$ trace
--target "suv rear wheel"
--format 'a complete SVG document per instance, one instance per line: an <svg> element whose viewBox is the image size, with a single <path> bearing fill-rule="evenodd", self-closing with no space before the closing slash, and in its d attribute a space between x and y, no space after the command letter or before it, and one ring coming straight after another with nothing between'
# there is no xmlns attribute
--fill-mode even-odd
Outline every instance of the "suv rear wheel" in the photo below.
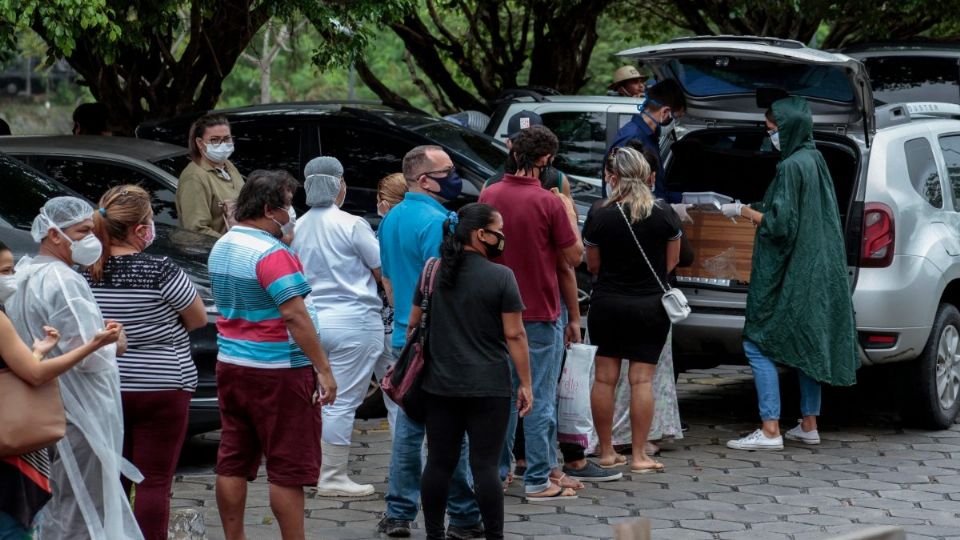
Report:
<svg viewBox="0 0 960 540"><path fill-rule="evenodd" d="M960 409L960 312L952 304L940 304L928 342L913 366L915 381L911 409L908 415L918 423L932 428L945 429L953 424Z"/></svg>

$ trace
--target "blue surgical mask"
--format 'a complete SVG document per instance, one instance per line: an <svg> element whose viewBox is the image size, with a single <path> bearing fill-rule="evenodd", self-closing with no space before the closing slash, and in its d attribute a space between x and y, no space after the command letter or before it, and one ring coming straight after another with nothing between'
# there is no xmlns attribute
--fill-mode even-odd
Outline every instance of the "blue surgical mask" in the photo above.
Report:
<svg viewBox="0 0 960 540"><path fill-rule="evenodd" d="M428 175L427 176L438 183L440 187L439 191L433 192L437 196L445 201L450 201L456 199L462 191L462 180L459 176L454 168L449 171L446 176L439 177Z"/></svg>

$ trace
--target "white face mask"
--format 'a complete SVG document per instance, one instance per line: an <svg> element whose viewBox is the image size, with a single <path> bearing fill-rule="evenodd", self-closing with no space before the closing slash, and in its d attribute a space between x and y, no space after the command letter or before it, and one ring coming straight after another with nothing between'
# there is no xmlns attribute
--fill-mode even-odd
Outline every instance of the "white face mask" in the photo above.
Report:
<svg viewBox="0 0 960 540"><path fill-rule="evenodd" d="M221 143L216 145L210 144L205 144L206 155L209 160L216 163L221 163L227 160L232 154L234 150L234 143Z"/></svg>
<svg viewBox="0 0 960 540"><path fill-rule="evenodd" d="M96 262L100 257L102 253L102 245L98 238L92 233L89 234L79 241L74 240L68 236L61 230L57 228L63 238L67 239L71 245L71 258L74 263L83 266L89 266Z"/></svg>
<svg viewBox="0 0 960 540"><path fill-rule="evenodd" d="M9 298L17 290L16 275L0 275L0 304L5 303Z"/></svg>
<svg viewBox="0 0 960 540"><path fill-rule="evenodd" d="M288 210L289 221L285 224L281 225L281 232L283 236L287 236L291 235L294 231L296 223L297 217L296 212L293 206L290 206Z"/></svg>
<svg viewBox="0 0 960 540"><path fill-rule="evenodd" d="M770 139L773 146L778 150L780 150L780 146L779 131L774 131L769 133Z"/></svg>

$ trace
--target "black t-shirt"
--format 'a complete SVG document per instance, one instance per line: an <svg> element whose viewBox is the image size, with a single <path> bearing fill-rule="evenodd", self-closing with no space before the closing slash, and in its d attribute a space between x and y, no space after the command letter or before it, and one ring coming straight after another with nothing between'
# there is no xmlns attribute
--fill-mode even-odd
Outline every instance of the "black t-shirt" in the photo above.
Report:
<svg viewBox="0 0 960 540"><path fill-rule="evenodd" d="M423 388L428 392L444 396L483 397L509 397L512 393L510 357L503 331L502 313L522 312L524 308L513 272L505 266L493 263L477 253L467 251L453 288L441 287L438 278L429 313L429 357ZM422 297L418 288L414 298L414 305L420 305Z"/></svg>
<svg viewBox="0 0 960 540"><path fill-rule="evenodd" d="M583 240L586 245L599 248L601 262L597 282L593 290L593 295L608 293L620 295L643 296L663 292L645 261L627 227L627 223L616 206L595 205L589 213L583 229ZM668 242L681 238L680 220L670 205L658 199L654 205L650 216L632 225L633 230L651 264L656 270L662 282L667 284L666 265L666 247ZM624 211L629 218L629 207L624 204Z"/></svg>

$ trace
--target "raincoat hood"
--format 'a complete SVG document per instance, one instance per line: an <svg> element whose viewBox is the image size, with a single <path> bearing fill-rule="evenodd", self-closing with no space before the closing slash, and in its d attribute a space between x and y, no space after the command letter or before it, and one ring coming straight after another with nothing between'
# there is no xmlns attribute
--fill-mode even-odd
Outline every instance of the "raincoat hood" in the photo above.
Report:
<svg viewBox="0 0 960 540"><path fill-rule="evenodd" d="M806 100L792 97L776 101L771 108L780 133L781 155L776 176L768 188L763 201L752 206L764 215L756 231L752 269L748 292L744 336L758 346L761 352L776 363L796 368L817 381L839 386L854 385L859 364L855 322L846 265L846 251L834 185L824 158L816 148L812 136L812 119Z"/></svg>
<svg viewBox="0 0 960 540"><path fill-rule="evenodd" d="M813 140L813 126L812 115L807 101L803 98L794 96L775 101L772 105L773 116L778 128L781 148L781 159L785 159L803 147L815 148Z"/></svg>

